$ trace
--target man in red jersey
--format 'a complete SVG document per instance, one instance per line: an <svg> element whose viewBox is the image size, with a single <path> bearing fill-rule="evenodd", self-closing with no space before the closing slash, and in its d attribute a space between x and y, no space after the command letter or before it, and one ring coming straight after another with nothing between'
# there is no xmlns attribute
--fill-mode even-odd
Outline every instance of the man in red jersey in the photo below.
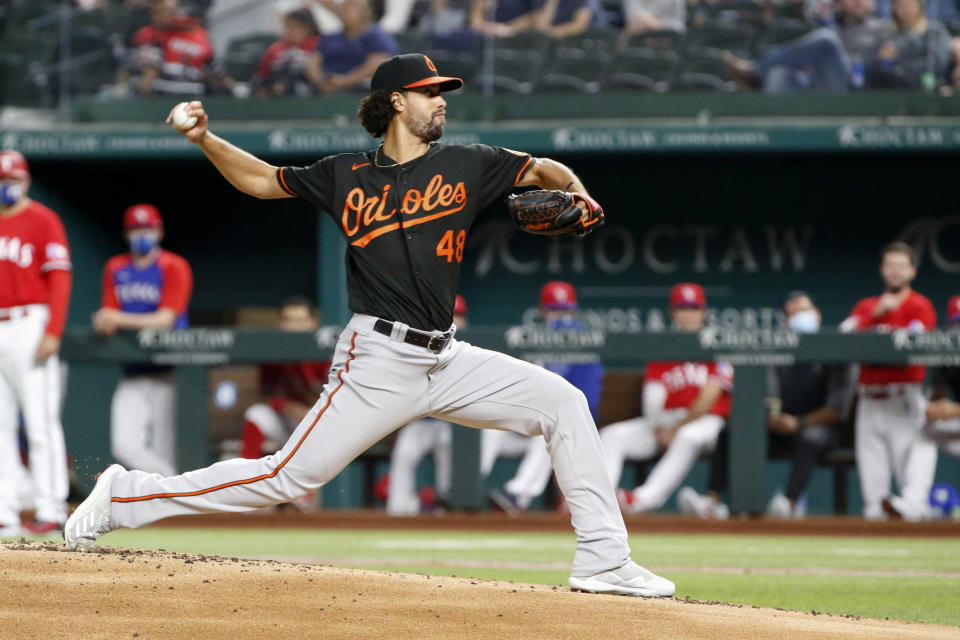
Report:
<svg viewBox="0 0 960 640"><path fill-rule="evenodd" d="M29 463L35 494L36 522L24 526L33 533L57 533L66 521L66 498L69 490L64 439L59 414L61 389L58 353L68 307L72 279L69 247L62 223L53 211L29 198L30 174L26 159L17 151L0 151L0 439L0 536L12 536L21 533L20 507L16 488L19 450L17 443L18 413L23 415L29 450Z"/></svg>
<svg viewBox="0 0 960 640"><path fill-rule="evenodd" d="M625 513L642 513L660 508L680 485L700 455L713 450L730 414L734 370L727 362L649 362L646 367L643 394L643 416L607 426L600 433L612 485L618 486L624 460L650 460L663 451L662 456L642 485L630 491L618 490L621 507ZM695 332L703 328L707 310L704 289L695 283L682 283L671 288L670 307L673 328L678 331ZM699 496L692 488L686 487L677 496L682 508L696 512L703 517L726 518L729 512L727 507L711 496Z"/></svg>
<svg viewBox="0 0 960 640"><path fill-rule="evenodd" d="M926 402L922 387L926 372L925 366L892 366L862 365L859 380L859 399L855 428L855 448L864 505L864 516L873 519L883 518L885 514L912 520L923 519L928 513L927 503L934 476L937 457L936 445L924 435ZM862 299L840 327L847 331L899 331L922 332L936 327L936 313L930 300L912 289L911 284L916 276L916 255L910 245L895 241L883 248L880 272L885 288L883 295ZM896 479L900 495L891 494L891 469Z"/></svg>

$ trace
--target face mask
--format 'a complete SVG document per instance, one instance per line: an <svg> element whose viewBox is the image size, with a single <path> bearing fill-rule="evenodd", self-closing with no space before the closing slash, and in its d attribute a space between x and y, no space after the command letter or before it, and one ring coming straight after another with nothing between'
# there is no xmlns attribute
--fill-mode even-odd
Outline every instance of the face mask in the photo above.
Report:
<svg viewBox="0 0 960 640"><path fill-rule="evenodd" d="M7 207L17 204L24 196L24 192L23 185L19 183L9 183L7 184L0 185L0 203Z"/></svg>
<svg viewBox="0 0 960 640"><path fill-rule="evenodd" d="M820 327L820 320L817 313L811 310L797 312L789 318L788 325L791 331L798 333L816 333Z"/></svg>
<svg viewBox="0 0 960 640"><path fill-rule="evenodd" d="M132 236L129 241L131 250L135 255L142 256L146 255L158 245L159 239L156 234L150 233L148 234L137 234Z"/></svg>

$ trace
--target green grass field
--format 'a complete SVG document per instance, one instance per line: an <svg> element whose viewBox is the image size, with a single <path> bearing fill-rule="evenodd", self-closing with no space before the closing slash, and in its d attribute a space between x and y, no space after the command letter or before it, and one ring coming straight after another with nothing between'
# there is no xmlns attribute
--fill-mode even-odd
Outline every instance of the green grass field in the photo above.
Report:
<svg viewBox="0 0 960 640"><path fill-rule="evenodd" d="M960 539L717 535L631 535L633 558L677 582L677 596L726 602L960 626ZM339 566L559 585L565 585L574 548L574 536L564 533L505 533L430 531L358 531L283 529L151 528L137 531L119 530L102 537L102 545L313 562Z"/></svg>

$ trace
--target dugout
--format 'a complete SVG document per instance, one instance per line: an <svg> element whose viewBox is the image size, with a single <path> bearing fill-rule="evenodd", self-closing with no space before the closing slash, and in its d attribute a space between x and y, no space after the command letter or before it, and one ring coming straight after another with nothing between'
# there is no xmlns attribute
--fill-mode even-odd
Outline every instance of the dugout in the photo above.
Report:
<svg viewBox="0 0 960 640"><path fill-rule="evenodd" d="M711 96L707 113L704 99L682 94L642 103L635 98L586 103L584 98L465 100L464 123L449 128L450 140L500 144L554 157L573 166L608 212L608 226L584 240L545 240L516 236L499 210L482 217L469 240L463 267L463 287L475 326L508 325L531 316L540 284L549 279L568 279L576 285L589 322L619 336L660 331L666 321L666 291L675 281L697 281L706 287L714 323L725 328L779 328L779 307L787 290L807 289L819 299L826 325L838 323L857 300L878 290L877 251L888 241L901 237L917 247L922 260L916 288L933 300L940 314L960 271L960 219L951 190L960 140L960 128L947 118L958 107L952 99L886 94L844 104L828 99L783 102L742 95ZM52 131L7 130L0 133L3 146L21 148L32 163L35 196L63 216L74 251L75 283L68 328L83 331L98 305L101 267L109 256L124 250L119 216L132 202L153 202L165 214L168 247L190 259L197 283L190 315L195 326L230 324L239 308L273 306L289 295L306 293L322 304L327 324L343 319L342 245L328 220L300 201L260 202L236 193L192 146L153 121L170 103L148 100L119 104L75 103L75 124ZM218 132L271 162L302 165L330 152L368 147L370 139L350 120L347 99L324 106L320 121L303 119L319 104L280 101L269 108L285 120L243 124L237 119L259 114L247 103L214 104L226 116ZM72 368L64 419L69 447L80 463L97 471L108 451L109 396L116 376L114 368L79 365ZM605 409L610 416L625 412L631 393L622 391ZM938 477L958 482L957 463L942 456ZM605 118L587 121L561 119L588 107ZM539 111L559 120L547 122L534 117ZM654 119L625 119L630 112ZM803 118L783 116L807 109Z"/></svg>

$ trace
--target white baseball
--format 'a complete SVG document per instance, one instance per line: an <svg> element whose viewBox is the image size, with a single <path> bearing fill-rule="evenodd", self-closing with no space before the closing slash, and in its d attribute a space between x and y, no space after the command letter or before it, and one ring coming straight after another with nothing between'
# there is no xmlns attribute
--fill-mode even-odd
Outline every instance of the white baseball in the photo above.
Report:
<svg viewBox="0 0 960 640"><path fill-rule="evenodd" d="M196 125L198 121L198 117L189 115L187 111L188 106L188 102L182 102L175 107L172 113L172 122L175 128L182 131L187 131Z"/></svg>

